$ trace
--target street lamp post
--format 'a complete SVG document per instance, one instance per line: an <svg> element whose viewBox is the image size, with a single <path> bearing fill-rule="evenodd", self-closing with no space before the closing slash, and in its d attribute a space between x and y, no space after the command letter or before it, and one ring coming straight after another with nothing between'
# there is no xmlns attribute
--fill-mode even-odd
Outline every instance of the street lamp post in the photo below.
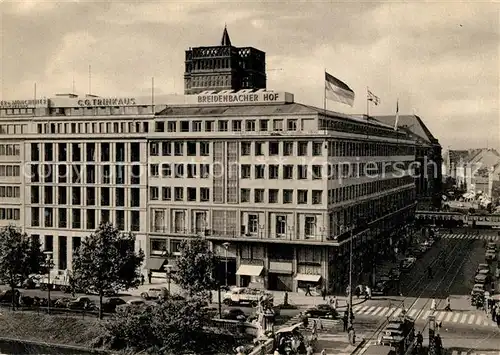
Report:
<svg viewBox="0 0 500 355"><path fill-rule="evenodd" d="M171 275L172 265L168 264L169 265L166 265L167 270L168 286L168 291L170 297L171 291Z"/></svg>
<svg viewBox="0 0 500 355"><path fill-rule="evenodd" d="M349 249L350 247L349 256L349 293L348 298L349 296L348 317L348 328L352 327L352 316L351 318L352 310L352 262L353 250L353 246L354 228L352 228L351 227Z"/></svg>
<svg viewBox="0 0 500 355"><path fill-rule="evenodd" d="M225 250L225 285L227 288L228 284L228 250L230 243L228 242L226 242L222 244Z"/></svg>
<svg viewBox="0 0 500 355"><path fill-rule="evenodd" d="M47 281L48 286L47 288L48 292L48 296L47 313L50 314L51 293L51 287L52 287L50 278L52 262L52 251L45 251L44 253L46 256L46 262L45 264L47 268L48 280Z"/></svg>

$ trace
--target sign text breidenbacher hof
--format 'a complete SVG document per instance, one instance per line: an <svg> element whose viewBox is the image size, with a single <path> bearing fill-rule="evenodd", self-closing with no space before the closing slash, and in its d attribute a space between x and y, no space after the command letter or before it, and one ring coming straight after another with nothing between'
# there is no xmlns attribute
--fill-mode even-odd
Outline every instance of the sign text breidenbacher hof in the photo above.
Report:
<svg viewBox="0 0 500 355"><path fill-rule="evenodd" d="M245 104L268 103L281 103L293 101L293 98L289 97L292 95L284 92L268 92L264 91L252 92L248 92L248 90L244 90L234 93L227 92L200 94L195 96L197 104Z"/></svg>
<svg viewBox="0 0 500 355"><path fill-rule="evenodd" d="M0 100L0 108L26 108L43 107L47 107L49 101L45 98L41 98L43 99L19 100Z"/></svg>

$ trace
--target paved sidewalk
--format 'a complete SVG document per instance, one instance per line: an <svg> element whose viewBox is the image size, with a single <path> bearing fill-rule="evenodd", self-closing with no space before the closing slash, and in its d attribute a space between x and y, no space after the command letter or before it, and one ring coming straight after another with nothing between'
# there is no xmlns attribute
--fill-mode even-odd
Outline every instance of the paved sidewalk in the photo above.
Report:
<svg viewBox="0 0 500 355"><path fill-rule="evenodd" d="M326 303L320 295L309 296L305 296L305 292L288 292L288 302L299 307L308 307ZM137 289L131 289L125 292L133 296L140 297L141 292L145 292L151 288L160 288L162 287L169 288L168 282L161 278L153 278L151 284L147 283L138 287ZM284 296L285 292L281 291L267 291L274 295L275 305L282 304L284 300ZM174 294L184 293L183 291L179 286L172 282L170 284L170 292ZM347 297L337 296L339 309L347 306ZM363 298L357 299L354 296L353 301L353 305L357 305L364 302ZM218 299L217 291L213 291L213 301L216 303Z"/></svg>

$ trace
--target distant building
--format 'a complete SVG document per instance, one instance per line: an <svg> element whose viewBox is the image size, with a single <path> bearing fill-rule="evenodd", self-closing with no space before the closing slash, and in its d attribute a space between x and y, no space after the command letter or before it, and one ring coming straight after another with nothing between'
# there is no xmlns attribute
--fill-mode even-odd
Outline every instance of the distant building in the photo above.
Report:
<svg viewBox="0 0 500 355"><path fill-rule="evenodd" d="M185 68L184 79L185 85L184 94L197 94L207 90L221 91L222 90L233 90L238 91L242 89L266 89L266 69L265 52L252 47L236 47L232 45L227 29L228 28L224 28L220 46L201 47L197 47L186 50L185 59Z"/></svg>
<svg viewBox="0 0 500 355"><path fill-rule="evenodd" d="M442 170L443 166L442 157L442 148L437 138L436 139L418 115L399 115L398 128L403 131L408 133L411 138L416 142L416 160L420 166L415 173L416 194L419 205L417 209L439 208L441 204L442 194ZM393 125L395 118L393 114L389 116L375 116L374 118L389 125Z"/></svg>

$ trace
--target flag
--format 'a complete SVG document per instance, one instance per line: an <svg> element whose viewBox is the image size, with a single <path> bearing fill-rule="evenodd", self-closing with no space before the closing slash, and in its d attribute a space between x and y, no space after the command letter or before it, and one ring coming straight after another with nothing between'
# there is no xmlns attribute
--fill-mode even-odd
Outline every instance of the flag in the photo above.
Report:
<svg viewBox="0 0 500 355"><path fill-rule="evenodd" d="M329 74L325 70L325 99L327 98L334 101L346 104L352 107L354 102L355 94L352 89L349 88L345 83Z"/></svg>
<svg viewBox="0 0 500 355"><path fill-rule="evenodd" d="M394 130L397 131L399 118L399 103L397 99L396 112L396 116L395 121Z"/></svg>
<svg viewBox="0 0 500 355"><path fill-rule="evenodd" d="M375 105L378 105L380 102L380 98L375 95L368 89L367 90L367 99L368 101L372 101Z"/></svg>

